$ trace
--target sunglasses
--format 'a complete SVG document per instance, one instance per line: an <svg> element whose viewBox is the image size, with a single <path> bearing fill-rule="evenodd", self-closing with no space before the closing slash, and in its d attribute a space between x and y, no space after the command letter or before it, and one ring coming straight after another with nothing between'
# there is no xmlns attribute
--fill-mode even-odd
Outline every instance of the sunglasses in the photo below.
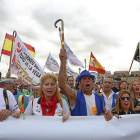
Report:
<svg viewBox="0 0 140 140"><path fill-rule="evenodd" d="M112 82L115 84L119 84L119 82Z"/></svg>
<svg viewBox="0 0 140 140"><path fill-rule="evenodd" d="M130 101L131 98L129 97L120 97L121 100L124 101L125 101L125 98L128 100L126 101Z"/></svg>

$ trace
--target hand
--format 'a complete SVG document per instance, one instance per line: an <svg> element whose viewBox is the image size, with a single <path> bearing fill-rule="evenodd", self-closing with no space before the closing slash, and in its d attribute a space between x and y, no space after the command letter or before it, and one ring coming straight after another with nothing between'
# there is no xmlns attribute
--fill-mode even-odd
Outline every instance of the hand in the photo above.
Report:
<svg viewBox="0 0 140 140"><path fill-rule="evenodd" d="M140 106L136 106L134 109L134 111L140 111Z"/></svg>
<svg viewBox="0 0 140 140"><path fill-rule="evenodd" d="M8 116L12 114L11 111L7 110L8 109L4 109L0 111L0 120L1 122L7 118Z"/></svg>
<svg viewBox="0 0 140 140"><path fill-rule="evenodd" d="M100 116L104 116L104 113L103 113L101 114L100 115Z"/></svg>
<svg viewBox="0 0 140 140"><path fill-rule="evenodd" d="M20 111L19 111L12 113L12 116L16 118L20 118Z"/></svg>
<svg viewBox="0 0 140 140"><path fill-rule="evenodd" d="M63 114L62 122L65 122L70 116L70 114Z"/></svg>
<svg viewBox="0 0 140 140"><path fill-rule="evenodd" d="M67 59L67 54L65 49L61 49L60 52L59 57L61 61L63 57Z"/></svg>
<svg viewBox="0 0 140 140"><path fill-rule="evenodd" d="M121 117L117 114L114 114L115 117L119 119Z"/></svg>
<svg viewBox="0 0 140 140"><path fill-rule="evenodd" d="M104 116L106 120L107 121L111 120L113 116L113 115L110 111L106 110Z"/></svg>

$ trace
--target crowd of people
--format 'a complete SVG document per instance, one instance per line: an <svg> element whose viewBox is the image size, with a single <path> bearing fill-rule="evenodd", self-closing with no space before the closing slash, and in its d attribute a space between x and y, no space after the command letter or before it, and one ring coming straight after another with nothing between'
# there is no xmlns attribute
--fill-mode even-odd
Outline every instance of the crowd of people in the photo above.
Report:
<svg viewBox="0 0 140 140"><path fill-rule="evenodd" d="M119 79L113 79L110 77L104 77L103 82L101 83L95 83L95 76L91 74L86 70L82 71L76 79L72 76L67 76L65 73L65 63L63 58L67 58L67 54L65 49L61 49L59 54L60 62L60 69L58 77L51 73L47 73L41 77L39 85L25 85L21 85L18 78L11 78L9 72L5 78L0 80L0 121L4 120L11 115L16 118L19 118L21 114L21 109L25 115L30 115L53 116L62 116L62 122L64 122L71 116L85 116L104 115L106 121L112 120L113 115L119 119L120 115L131 114L136 114L140 113L140 84L139 79L131 82L128 86L127 81Z"/></svg>

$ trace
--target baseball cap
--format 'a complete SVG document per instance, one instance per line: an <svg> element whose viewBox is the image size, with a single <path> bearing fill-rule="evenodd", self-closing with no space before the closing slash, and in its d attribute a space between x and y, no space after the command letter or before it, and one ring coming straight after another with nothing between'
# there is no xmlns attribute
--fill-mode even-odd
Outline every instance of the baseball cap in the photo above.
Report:
<svg viewBox="0 0 140 140"><path fill-rule="evenodd" d="M93 81L95 77L95 76L90 74L90 72L86 70L85 70L81 72L80 75L77 80L78 80L78 83L81 79L82 78L88 76L92 77Z"/></svg>
<svg viewBox="0 0 140 140"><path fill-rule="evenodd" d="M14 85L15 83L16 82L12 79L8 78L4 79L3 78L0 82L0 84L10 84Z"/></svg>

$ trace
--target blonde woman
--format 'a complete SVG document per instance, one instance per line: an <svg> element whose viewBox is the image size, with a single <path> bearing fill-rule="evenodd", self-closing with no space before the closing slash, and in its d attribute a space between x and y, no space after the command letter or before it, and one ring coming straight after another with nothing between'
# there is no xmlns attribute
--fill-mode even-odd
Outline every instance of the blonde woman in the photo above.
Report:
<svg viewBox="0 0 140 140"><path fill-rule="evenodd" d="M39 98L35 98L34 100L30 102L25 111L25 115L34 115L51 116L63 116L62 122L63 120L63 122L69 118L70 114L69 108L65 100L61 98L61 95L59 94L57 81L57 77L53 74L46 74L41 77L41 81L39 91Z"/></svg>
<svg viewBox="0 0 140 140"><path fill-rule="evenodd" d="M118 94L115 107L113 108L112 112L117 118L118 116L116 115L121 115L132 114L136 114L136 113L132 108L132 104L130 94L128 91L120 91Z"/></svg>
<svg viewBox="0 0 140 140"><path fill-rule="evenodd" d="M140 113L140 105L138 101L138 100L140 96L140 82L137 80L135 80L131 82L129 87L129 91L131 96L132 102L132 107L134 110L135 111L138 113Z"/></svg>

